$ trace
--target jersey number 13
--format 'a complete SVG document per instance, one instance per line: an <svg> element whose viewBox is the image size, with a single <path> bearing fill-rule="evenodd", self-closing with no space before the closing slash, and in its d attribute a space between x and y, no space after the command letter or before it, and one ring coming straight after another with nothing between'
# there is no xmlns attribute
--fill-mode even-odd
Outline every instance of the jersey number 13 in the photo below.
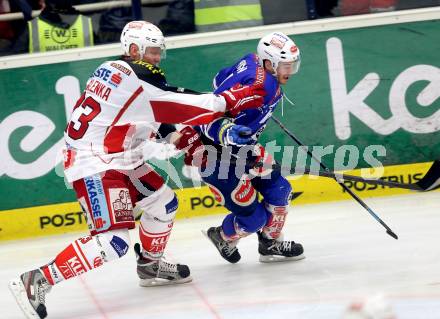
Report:
<svg viewBox="0 0 440 319"><path fill-rule="evenodd" d="M70 121L66 129L68 136L75 140L82 138L86 132L89 126L89 122L93 120L101 111L101 105L95 100L90 96L86 98L84 93L76 104L72 113Z"/></svg>

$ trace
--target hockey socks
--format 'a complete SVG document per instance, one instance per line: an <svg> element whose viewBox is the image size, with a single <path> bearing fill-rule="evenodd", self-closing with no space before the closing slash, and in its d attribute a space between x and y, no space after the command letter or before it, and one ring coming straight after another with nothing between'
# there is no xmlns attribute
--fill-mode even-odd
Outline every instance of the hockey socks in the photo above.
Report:
<svg viewBox="0 0 440 319"><path fill-rule="evenodd" d="M92 236L88 236L79 238L69 245L55 257L53 261L48 264L41 267L43 273L49 284L53 285L65 280L69 279L101 266L106 262L112 261L121 257L127 253L129 246L129 239L128 230L124 229L114 230Z"/></svg>

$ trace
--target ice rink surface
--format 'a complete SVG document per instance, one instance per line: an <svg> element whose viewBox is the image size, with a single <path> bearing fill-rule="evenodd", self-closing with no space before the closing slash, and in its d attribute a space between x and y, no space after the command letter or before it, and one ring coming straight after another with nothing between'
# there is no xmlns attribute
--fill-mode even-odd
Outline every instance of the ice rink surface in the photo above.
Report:
<svg viewBox="0 0 440 319"><path fill-rule="evenodd" d="M143 318L190 319L275 318L328 319L341 318L343 311L351 301L381 293L386 296L399 319L429 319L440 318L440 192L401 196L365 200L371 207L394 231L399 237L397 241L387 235L384 229L354 201L292 207L285 228L285 237L304 244L306 259L287 263L263 264L258 262L256 235L243 239L238 246L243 259L237 264L229 264L220 257L216 249L199 231L221 223L222 215L177 221L168 247L167 258L189 264L194 282L177 286L143 288L138 285L133 251L123 258L82 276L55 286L47 297L48 318L67 319L134 319ZM9 279L23 272L48 262L71 241L83 234L71 234L42 239L0 243L0 318L24 318L7 287ZM132 243L137 241L137 230L131 233Z"/></svg>

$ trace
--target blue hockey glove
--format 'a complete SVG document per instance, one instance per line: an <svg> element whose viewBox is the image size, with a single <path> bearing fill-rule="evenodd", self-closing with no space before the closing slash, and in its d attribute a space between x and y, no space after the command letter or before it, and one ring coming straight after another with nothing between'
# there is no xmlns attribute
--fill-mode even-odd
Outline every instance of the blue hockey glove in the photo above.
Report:
<svg viewBox="0 0 440 319"><path fill-rule="evenodd" d="M228 123L221 126L218 136L221 145L226 146L234 145L237 146L252 144L254 141L252 137L252 131L249 127L241 125L237 125L232 123Z"/></svg>

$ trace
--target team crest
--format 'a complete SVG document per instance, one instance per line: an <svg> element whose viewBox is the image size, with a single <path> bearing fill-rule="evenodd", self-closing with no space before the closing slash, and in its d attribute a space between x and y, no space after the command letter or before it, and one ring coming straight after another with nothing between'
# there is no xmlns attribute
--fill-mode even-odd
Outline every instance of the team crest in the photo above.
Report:
<svg viewBox="0 0 440 319"><path fill-rule="evenodd" d="M131 200L128 189L124 188L114 188L109 190L110 200L113 213L116 223L125 222L129 222L134 220L133 213L133 208Z"/></svg>
<svg viewBox="0 0 440 319"><path fill-rule="evenodd" d="M109 84L115 87L118 87L121 82L122 82L122 78L120 73L113 73L109 81Z"/></svg>
<svg viewBox="0 0 440 319"><path fill-rule="evenodd" d="M235 204L239 205L240 206L247 206L249 205L255 200L256 196L256 191L254 187L252 185L251 181L247 175L244 175L241 180L231 194L231 198Z"/></svg>
<svg viewBox="0 0 440 319"><path fill-rule="evenodd" d="M270 42L270 44L280 49L284 48L285 42L281 41L279 38L273 37Z"/></svg>

